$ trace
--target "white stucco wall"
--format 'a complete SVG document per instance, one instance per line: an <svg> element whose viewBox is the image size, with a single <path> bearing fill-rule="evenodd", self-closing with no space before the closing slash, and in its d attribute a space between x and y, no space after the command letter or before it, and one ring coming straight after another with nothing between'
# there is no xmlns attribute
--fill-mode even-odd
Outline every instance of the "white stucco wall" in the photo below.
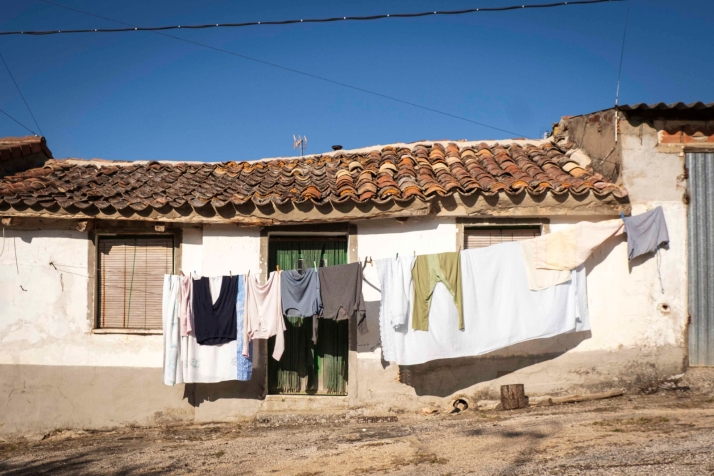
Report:
<svg viewBox="0 0 714 476"><path fill-rule="evenodd" d="M395 220L372 220L358 223L358 255L362 259L369 255L374 259L393 257L398 253L412 255L447 252L456 251L457 228L454 218L440 218L436 219L411 219L404 223L400 223Z"/></svg>
<svg viewBox="0 0 714 476"><path fill-rule="evenodd" d="M207 276L248 274L249 270L253 276L261 272L260 265L260 228L241 228L234 225L216 225L214 226L207 226L203 228L202 264L203 274Z"/></svg>
<svg viewBox="0 0 714 476"><path fill-rule="evenodd" d="M89 295L88 280L93 280L94 270L88 270L89 241L86 232L62 230L5 230L5 249L0 258L0 364L129 367L161 368L162 364L162 335L102 334L92 333L92 320L88 317ZM259 272L259 230L255 228L239 228L231 225L183 229L182 268L186 273L194 271L204 275L242 274ZM17 255L18 274L15 264L15 251ZM57 266L57 271L50 265L50 261Z"/></svg>
<svg viewBox="0 0 714 476"><path fill-rule="evenodd" d="M5 250L0 258L0 364L86 366L161 367L162 336L100 335L91 333L92 324L88 317L88 281L94 279L94 270L88 270L88 253L89 243L86 232L59 230L6 230ZM15 252L17 256L18 275L15 263ZM55 263L57 269L50 266L50 262Z"/></svg>
<svg viewBox="0 0 714 476"><path fill-rule="evenodd" d="M593 337L584 341L570 352L614 351L626 348L630 349L649 350L662 346L683 346L686 321L686 263L686 221L680 205L667 202L655 203L633 205L633 214L640 214L661 203L665 212L671 242L669 250L660 250L661 264L662 288L660 284L656 256L645 257L628 262L627 255L627 243L624 236L613 238L597 249L586 263L587 269L589 308ZM551 223L551 232L556 232L573 226L578 220L553 219Z"/></svg>

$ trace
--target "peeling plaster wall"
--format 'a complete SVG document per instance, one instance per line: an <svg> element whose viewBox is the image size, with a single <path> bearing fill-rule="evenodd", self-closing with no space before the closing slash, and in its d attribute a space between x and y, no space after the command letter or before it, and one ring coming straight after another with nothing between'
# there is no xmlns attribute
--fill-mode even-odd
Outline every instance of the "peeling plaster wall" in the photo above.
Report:
<svg viewBox="0 0 714 476"><path fill-rule="evenodd" d="M161 385L162 335L119 335L93 334L89 310L88 280L94 275L94 270L88 270L90 243L86 232L44 229L28 231L5 229L4 251L0 257L0 433L34 432L66 427L102 427L134 422L144 424L190 418L194 411L183 398L183 389Z"/></svg>
<svg viewBox="0 0 714 476"><path fill-rule="evenodd" d="M89 239L86 232L63 230L18 230L6 229L5 252L0 257L0 364L84 366L110 366L145 368L160 368L162 364L162 335L146 335L92 334L92 323L88 317L88 279L93 281L94 270L88 270ZM15 264L15 255L17 255L17 270ZM57 268L50 266L51 261Z"/></svg>

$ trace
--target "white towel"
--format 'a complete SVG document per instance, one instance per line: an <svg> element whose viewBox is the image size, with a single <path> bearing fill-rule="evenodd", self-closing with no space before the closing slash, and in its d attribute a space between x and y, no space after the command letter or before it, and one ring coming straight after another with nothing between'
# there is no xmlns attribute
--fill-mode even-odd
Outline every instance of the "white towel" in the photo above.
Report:
<svg viewBox="0 0 714 476"><path fill-rule="evenodd" d="M434 360L480 355L528 340L550 337L568 332L588 330L590 326L587 310L587 300L584 268L572 271L570 281L539 291L530 291L524 262L518 243L512 242L461 252L461 260L465 330L458 330L458 314L452 298L441 282L435 287L429 317L429 331L414 331L409 321L405 332L397 332L390 326L386 326L385 332L393 332L392 336L382 336L382 342L394 340L394 360L401 365L415 365Z"/></svg>
<svg viewBox="0 0 714 476"><path fill-rule="evenodd" d="M162 318L164 342L163 377L163 383L167 385L172 386L178 383L183 383L183 369L181 361L181 326L179 316L180 294L180 277L166 274L164 278L162 301Z"/></svg>
<svg viewBox="0 0 714 476"><path fill-rule="evenodd" d="M415 257L405 257L380 259L375 262L379 275L382 293L380 304L380 315L384 314L385 322L396 328L400 328L406 324L411 307L413 291L412 269L415 261Z"/></svg>

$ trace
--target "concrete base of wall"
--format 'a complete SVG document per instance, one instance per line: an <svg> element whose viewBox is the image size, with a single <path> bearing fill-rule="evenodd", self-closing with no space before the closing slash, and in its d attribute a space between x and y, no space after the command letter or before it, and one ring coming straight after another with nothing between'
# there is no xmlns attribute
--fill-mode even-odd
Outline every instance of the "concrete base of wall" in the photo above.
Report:
<svg viewBox="0 0 714 476"><path fill-rule="evenodd" d="M229 421L253 418L261 412L341 411L358 408L374 411L417 410L425 404L444 404L457 395L464 395L473 400L497 398L501 384L524 383L530 396L595 391L614 388L636 389L651 381L681 372L685 369L685 353L683 348L660 347L651 349L622 349L610 352L569 352L559 355L519 357L503 356L448 360L403 368L374 359L358 359L356 391L347 397L301 397L293 396L260 398L260 386L253 382L228 382L212 384L166 386L161 383L161 369L8 365L0 365L0 433L35 433L61 428L97 428L131 424L143 425L189 422Z"/></svg>

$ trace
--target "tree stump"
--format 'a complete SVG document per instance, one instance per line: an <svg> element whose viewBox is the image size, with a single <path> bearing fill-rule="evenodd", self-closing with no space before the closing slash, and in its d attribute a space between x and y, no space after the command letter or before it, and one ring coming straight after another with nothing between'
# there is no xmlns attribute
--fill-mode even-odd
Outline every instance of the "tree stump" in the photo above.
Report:
<svg viewBox="0 0 714 476"><path fill-rule="evenodd" d="M503 410L512 410L527 407L529 400L525 393L523 384L515 384L511 385L505 385L501 386L501 406Z"/></svg>

